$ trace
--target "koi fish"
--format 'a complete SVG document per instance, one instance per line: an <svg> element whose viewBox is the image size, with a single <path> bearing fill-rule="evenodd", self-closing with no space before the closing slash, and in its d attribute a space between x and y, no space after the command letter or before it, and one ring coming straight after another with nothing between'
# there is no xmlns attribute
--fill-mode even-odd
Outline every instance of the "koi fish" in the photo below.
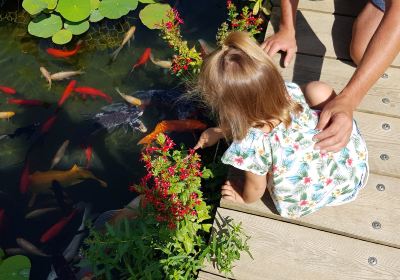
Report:
<svg viewBox="0 0 400 280"><path fill-rule="evenodd" d="M151 48L146 48L142 55L141 55L137 61L133 66L131 72L133 72L135 68L136 68L144 64L146 64L150 57L151 53Z"/></svg>
<svg viewBox="0 0 400 280"><path fill-rule="evenodd" d="M11 95L16 94L16 90L13 88L5 86L0 86L0 91L6 94L7 94Z"/></svg>
<svg viewBox="0 0 400 280"><path fill-rule="evenodd" d="M57 151L55 155L52 160L52 162L50 168L50 169L54 169L52 168L59 163L64 155L67 148L70 142L69 140L65 140L58 150Z"/></svg>
<svg viewBox="0 0 400 280"><path fill-rule="evenodd" d="M42 106L46 108L47 108L51 105L49 103L34 99L30 100L20 99L11 98L7 100L8 105L9 104L12 104L26 106Z"/></svg>
<svg viewBox="0 0 400 280"><path fill-rule="evenodd" d="M33 219L39 217L43 215L52 212L57 211L60 209L57 207L49 207L47 208L37 209L30 212L25 215L25 219Z"/></svg>
<svg viewBox="0 0 400 280"><path fill-rule="evenodd" d="M28 160L27 159L24 165L20 180L20 186L19 184L20 193L23 194L27 193L28 190L30 185L30 164Z"/></svg>
<svg viewBox="0 0 400 280"><path fill-rule="evenodd" d="M75 87L73 91L80 94L83 96L87 95L95 97L100 97L104 99L110 103L112 103L112 98L108 95L100 90L94 88L88 87Z"/></svg>
<svg viewBox="0 0 400 280"><path fill-rule="evenodd" d="M87 145L84 149L84 151L86 159L86 168L90 168L89 167L92 157L93 151L93 147L91 145Z"/></svg>
<svg viewBox="0 0 400 280"><path fill-rule="evenodd" d="M142 105L142 101L139 99L135 97L127 95L123 93L117 88L115 88L115 89L122 98L127 102L135 106L140 106Z"/></svg>
<svg viewBox="0 0 400 280"><path fill-rule="evenodd" d="M86 179L93 179L99 182L102 187L107 187L107 183L99 179L93 175L93 173L76 165L75 165L69 170L62 171L60 170L51 170L42 172L38 171L35 172L29 176L31 183L31 189L32 193L48 193L52 185L52 181L58 181L62 187L66 187L78 184Z"/></svg>
<svg viewBox="0 0 400 280"><path fill-rule="evenodd" d="M52 81L50 72L44 67L40 67L39 69L42 74L42 75L48 82L48 88L51 89Z"/></svg>
<svg viewBox="0 0 400 280"><path fill-rule="evenodd" d="M46 51L48 54L54 57L59 58L64 58L72 56L76 54L80 48L82 43L82 41L81 40L77 42L76 47L72 50L63 50L52 48L47 48Z"/></svg>
<svg viewBox="0 0 400 280"><path fill-rule="evenodd" d="M76 83L76 80L72 80L67 86L64 91L59 101L58 102L58 107L61 107L62 105L68 98L73 91L75 87Z"/></svg>
<svg viewBox="0 0 400 280"><path fill-rule="evenodd" d="M15 112L7 111L9 112L0 112L0 119L9 119L15 115Z"/></svg>
<svg viewBox="0 0 400 280"><path fill-rule="evenodd" d="M134 35L136 28L135 26L132 26L126 33L120 46L112 53L111 57L111 61L115 61L119 53L125 45L127 42L129 46L130 45L130 41L131 39L134 40Z"/></svg>
<svg viewBox="0 0 400 280"><path fill-rule="evenodd" d="M47 133L53 126L57 118L57 115L53 115L49 117L43 124L40 128L40 133L43 134Z"/></svg>
<svg viewBox="0 0 400 280"><path fill-rule="evenodd" d="M51 80L58 81L71 78L73 76L80 75L86 72L80 71L64 71L62 72L55 73L50 75Z"/></svg>
<svg viewBox="0 0 400 280"><path fill-rule="evenodd" d="M16 238L16 243L24 250L31 254L40 256L47 257L49 256L39 249L34 245L30 242L22 238Z"/></svg>
<svg viewBox="0 0 400 280"><path fill-rule="evenodd" d="M205 124L200 121L187 119L188 120L165 120L157 124L154 130L149 134L143 138L137 143L140 144L149 144L156 139L156 138L159 133L172 132L172 131L179 132L198 130L203 130L207 128L206 124Z"/></svg>
<svg viewBox="0 0 400 280"><path fill-rule="evenodd" d="M52 226L41 236L40 241L41 243L45 243L52 239L60 233L64 228L72 219L76 214L77 212L77 210L75 209L67 216L60 219L57 223Z"/></svg>
<svg viewBox="0 0 400 280"><path fill-rule="evenodd" d="M172 64L172 61L168 60L161 60L155 59L153 55L151 53L150 58L151 62L156 65L162 68L168 69L171 68Z"/></svg>

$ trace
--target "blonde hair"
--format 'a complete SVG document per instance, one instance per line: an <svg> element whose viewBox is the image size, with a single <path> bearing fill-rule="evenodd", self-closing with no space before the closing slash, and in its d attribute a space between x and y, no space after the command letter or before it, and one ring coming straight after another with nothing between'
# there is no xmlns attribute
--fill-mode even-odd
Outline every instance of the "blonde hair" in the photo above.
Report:
<svg viewBox="0 0 400 280"><path fill-rule="evenodd" d="M272 120L278 120L288 127L291 123L290 112L298 113L302 110L302 106L292 101L289 97L282 77L270 58L246 32L232 32L227 37L222 46L209 55L203 62L197 84L197 89L201 94L204 101L218 117L218 124L227 139L240 140L245 137L250 127L261 127L267 124L271 129L275 126Z"/></svg>

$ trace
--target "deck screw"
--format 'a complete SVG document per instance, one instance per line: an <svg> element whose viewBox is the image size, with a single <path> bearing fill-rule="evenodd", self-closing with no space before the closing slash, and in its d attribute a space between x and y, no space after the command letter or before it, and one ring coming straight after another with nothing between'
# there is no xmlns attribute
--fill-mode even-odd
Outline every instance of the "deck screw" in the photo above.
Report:
<svg viewBox="0 0 400 280"><path fill-rule="evenodd" d="M383 73L385 74L382 74L381 78L386 79L389 77L387 73Z"/></svg>
<svg viewBox="0 0 400 280"><path fill-rule="evenodd" d="M390 99L385 97L386 98L382 98L382 102L385 104L389 104L390 103Z"/></svg>
<svg viewBox="0 0 400 280"><path fill-rule="evenodd" d="M372 222L372 227L375 229L381 229L381 223L377 221L373 221L375 222Z"/></svg>
<svg viewBox="0 0 400 280"><path fill-rule="evenodd" d="M375 257L369 257L368 259L368 263L372 266L378 265L377 264L377 258Z"/></svg>
<svg viewBox="0 0 400 280"><path fill-rule="evenodd" d="M389 156L386 154L381 154L380 156L381 160L384 160L385 161L389 159Z"/></svg>
<svg viewBox="0 0 400 280"><path fill-rule="evenodd" d="M390 128L390 124L386 123L383 123L382 125L382 129L387 130L391 129Z"/></svg>
<svg viewBox="0 0 400 280"><path fill-rule="evenodd" d="M385 185L383 184L377 184L376 187L377 190L380 191L384 191L385 189Z"/></svg>

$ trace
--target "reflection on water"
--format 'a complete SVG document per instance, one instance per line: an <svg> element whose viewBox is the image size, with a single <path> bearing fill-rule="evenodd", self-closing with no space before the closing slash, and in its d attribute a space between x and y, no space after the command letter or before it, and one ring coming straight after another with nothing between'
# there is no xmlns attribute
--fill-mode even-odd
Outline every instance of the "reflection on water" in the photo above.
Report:
<svg viewBox="0 0 400 280"><path fill-rule="evenodd" d="M65 189L68 197L75 204L82 200L92 204L94 212L99 213L106 210L120 208L133 198L134 194L128 192L129 183L137 182L144 168L139 161L140 147L136 144L145 134L136 129L117 128L111 131L101 130L92 135L89 140L85 137L92 124L88 120L96 114L108 103L102 99L93 100L89 98L85 101L73 95L63 106L52 129L32 147L32 139L23 134L14 138L6 137L0 140L0 208L7 208L7 230L7 235L1 235L0 242L1 247L18 247L15 241L15 237L22 237L40 246L40 249L49 254L60 253L61 248L65 248L74 235L76 228L80 226L83 210L57 238L45 244L40 244L39 240L42 233L62 217L62 213L56 211L48 213L42 218L27 220L23 218L27 212L33 209L57 205L53 194L38 195L33 208L28 208L30 194L19 195L20 178L26 155L29 148L30 172L48 170L54 155L65 140L71 140L64 156L54 169L61 170L70 169L74 163L85 167L87 158L82 147L89 144L93 147L90 168L94 175L108 183L108 188L102 188L93 180L87 180ZM149 63L130 74L131 67L146 48L150 48L157 59L171 59L172 52L158 35L157 31L150 30L143 26L137 18L137 14L132 14L123 21L106 23L110 28L110 34L118 34L119 38L109 42L114 44L119 43L128 26L137 25L135 39L129 47L123 49L114 63L109 64L110 55L114 49L100 42L104 37L98 37L102 30L99 26L83 38L84 43L78 55L67 59L57 59L50 56L45 52L46 48L53 47L49 40L39 40L28 35L24 24L0 22L0 85L6 85L17 89L17 94L12 98L38 99L52 104L51 108L29 107L7 104L8 95L0 94L0 111L13 111L17 114L10 120L0 120L0 135L13 134L19 127L26 127L35 123L42 123L54 113L57 103L69 80L53 82L52 89L48 90L46 79L42 77L38 67L44 66L52 73L63 71L82 70L85 74L75 77L79 86L90 86L101 90L111 96L114 102L123 102L121 97L115 90L116 86L123 92L130 94L151 89L180 90L179 80L175 79L166 70ZM185 20L183 36L193 43L200 38L214 44L214 36L219 25L224 19L224 1L210 0L206 1L180 1L177 7ZM177 118L172 111L171 104L161 98L161 102L149 103L140 119L150 132L160 120ZM37 279L45 279L43 275L49 272L51 260L41 257L30 257L33 263L32 274ZM171 134L177 141L184 141L188 147L196 142L191 133Z"/></svg>

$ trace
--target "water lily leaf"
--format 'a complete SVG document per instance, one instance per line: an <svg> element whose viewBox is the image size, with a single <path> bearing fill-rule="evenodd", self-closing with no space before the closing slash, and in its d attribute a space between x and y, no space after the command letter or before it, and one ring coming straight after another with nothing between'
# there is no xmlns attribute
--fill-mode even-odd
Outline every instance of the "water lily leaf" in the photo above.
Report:
<svg viewBox="0 0 400 280"><path fill-rule="evenodd" d="M91 9L91 5L90 0L59 0L56 10L66 19L73 22L77 22L81 21L85 19L90 15Z"/></svg>
<svg viewBox="0 0 400 280"><path fill-rule="evenodd" d="M152 0L139 0L139 2L144 3L153 4L151 3L156 3L156 1Z"/></svg>
<svg viewBox="0 0 400 280"><path fill-rule="evenodd" d="M46 15L41 15L31 20L31 21L28 26L28 32L32 35L39 37L45 38L49 38L62 28L62 22L61 17L53 14L52 14L48 17L44 16Z"/></svg>
<svg viewBox="0 0 400 280"><path fill-rule="evenodd" d="M64 28L68 30L70 30L73 35L79 35L85 32L89 29L90 25L88 21L85 21L78 23L67 21L64 24Z"/></svg>
<svg viewBox="0 0 400 280"><path fill-rule="evenodd" d="M15 255L17 256L10 257L4 260L2 264L0 266L0 279L15 280L25 280L29 279L29 277L31 265L30 261L27 257L19 255Z"/></svg>
<svg viewBox="0 0 400 280"><path fill-rule="evenodd" d="M129 13L130 11L135 10L138 4L138 0L101 0L99 8L99 12L105 17L111 19L117 19Z"/></svg>
<svg viewBox="0 0 400 280"><path fill-rule="evenodd" d="M52 36L52 41L56 44L65 44L71 41L73 33L69 30L63 29L61 30L60 30Z"/></svg>
<svg viewBox="0 0 400 280"><path fill-rule="evenodd" d="M39 13L43 10L47 8L48 4L45 2L41 0L25 0L22 2L22 6L29 14L34 15Z"/></svg>
<svg viewBox="0 0 400 280"><path fill-rule="evenodd" d="M92 22L97 22L103 19L104 17L105 16L101 15L98 9L94 10L93 10L89 18L89 21Z"/></svg>
<svg viewBox="0 0 400 280"><path fill-rule="evenodd" d="M154 29L158 28L157 25L162 23L162 21L166 21L168 20L167 16L167 12L171 9L171 6L167 4L161 4L155 3L157 4L150 4L145 7L140 11L139 16L143 24L149 28L150 29Z"/></svg>
<svg viewBox="0 0 400 280"><path fill-rule="evenodd" d="M0 248L0 266L2 262L5 256L5 255L4 251Z"/></svg>
<svg viewBox="0 0 400 280"><path fill-rule="evenodd" d="M91 10L92 11L98 8L100 4L100 1L98 0L90 0L90 4Z"/></svg>
<svg viewBox="0 0 400 280"><path fill-rule="evenodd" d="M41 0L44 1L46 4L47 2L47 9L52 10L56 8L58 1L59 0Z"/></svg>

